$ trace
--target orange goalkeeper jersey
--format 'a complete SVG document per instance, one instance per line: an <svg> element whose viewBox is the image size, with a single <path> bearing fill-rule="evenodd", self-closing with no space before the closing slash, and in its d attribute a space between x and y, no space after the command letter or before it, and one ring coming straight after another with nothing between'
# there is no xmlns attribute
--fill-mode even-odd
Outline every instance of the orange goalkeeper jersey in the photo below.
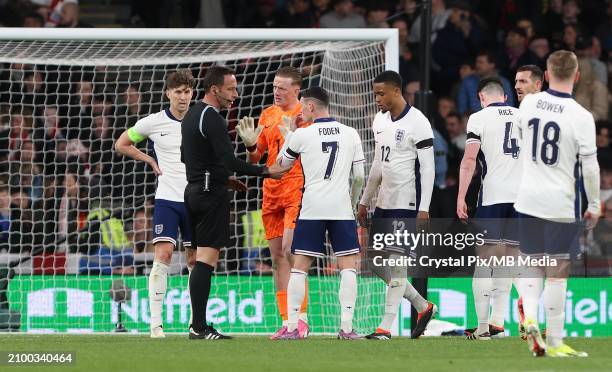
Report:
<svg viewBox="0 0 612 372"><path fill-rule="evenodd" d="M273 105L265 109L261 114L259 120L259 125L264 127L258 139L258 149L262 154L267 151L268 155L266 163L268 167L272 166L276 161L277 156L284 143L284 139L281 134L278 125L282 125L282 116L289 116L294 118L301 112L301 104L297 104L292 110L286 111L282 110L279 106ZM285 205L292 204L292 202L300 203L301 197L301 190L303 186L303 176L301 164L298 158L290 171L283 176L280 180L275 180L270 178L266 178L263 185L264 199L264 210L268 207L274 208L274 204Z"/></svg>

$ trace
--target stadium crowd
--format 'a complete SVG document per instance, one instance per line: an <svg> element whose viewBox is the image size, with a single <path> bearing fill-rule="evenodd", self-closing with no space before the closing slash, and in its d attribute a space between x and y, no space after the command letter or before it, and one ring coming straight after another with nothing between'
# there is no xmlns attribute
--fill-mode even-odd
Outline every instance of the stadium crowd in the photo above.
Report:
<svg viewBox="0 0 612 372"><path fill-rule="evenodd" d="M142 117L163 107L161 99L163 71L154 71L155 79L138 71L107 68L103 66L92 68L2 63L0 58L0 252L79 252L92 255L92 250L124 248L137 252L151 251L150 238L154 176L143 164L124 159L113 151L113 143L121 133ZM432 0L432 88L437 102L431 120L435 133L436 179L431 209L431 217L455 218L459 166L465 145L467 116L481 108L475 92L479 79L498 75L504 83L509 104L518 105L513 83L519 66L532 64L544 69L545 58L553 51L563 49L575 51L579 58L581 76L574 93L576 100L593 114L597 124L597 142L604 216L612 214L612 151L610 142L612 85L612 1L598 0ZM395 28L399 30L400 66L406 100L413 105L416 91L420 90L419 55L421 8L417 0L258 0L254 1L190 0L177 1L158 0L147 2L132 1L132 26L167 27L166 13L182 10L181 27L254 27L269 28L292 27L319 28L354 27ZM79 20L78 0L0 0L0 25L18 27L90 27ZM242 221L236 213L233 245L225 253L226 263L240 256ZM318 57L314 55L297 62L299 67L309 66L308 76L316 83ZM249 60L235 64L241 76L250 76ZM257 209L251 201L236 205L236 212ZM260 196L256 188L236 198L245 201ZM474 206L479 182L476 175L469 195ZM207 65L176 66L189 67L200 78ZM606 257L612 254L610 247L600 246L597 253ZM235 271L241 268L235 263L224 268ZM268 93L263 102L270 105L272 99ZM269 270L263 264L255 270ZM262 94L255 89L247 94Z"/></svg>

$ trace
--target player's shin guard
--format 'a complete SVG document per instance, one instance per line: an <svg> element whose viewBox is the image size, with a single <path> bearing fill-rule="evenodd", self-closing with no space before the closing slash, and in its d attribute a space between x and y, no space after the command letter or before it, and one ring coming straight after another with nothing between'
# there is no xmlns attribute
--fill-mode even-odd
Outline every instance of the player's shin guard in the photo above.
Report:
<svg viewBox="0 0 612 372"><path fill-rule="evenodd" d="M193 315L193 320L192 327L197 332L204 330L206 323L206 309L211 287L211 277L215 267L200 261L196 261L189 280L189 286Z"/></svg>
<svg viewBox="0 0 612 372"><path fill-rule="evenodd" d="M512 279L510 271L505 267L494 267L493 271L491 299L491 314L489 323L496 326L503 328L505 315L508 309L509 303L509 296L512 285Z"/></svg>
<svg viewBox="0 0 612 372"><path fill-rule="evenodd" d="M560 346L563 341L563 335L565 316L565 308L567 285L567 279L553 278L547 278L545 282L543 297L546 317L546 341L548 345L554 348Z"/></svg>
<svg viewBox="0 0 612 372"><path fill-rule="evenodd" d="M525 321L534 321L537 325L538 319L538 307L543 288L543 273L541 269L533 267L522 268L519 274L519 277L517 281L520 294L523 300L523 306L525 317Z"/></svg>
<svg viewBox="0 0 612 372"><path fill-rule="evenodd" d="M304 299L306 283L307 273L296 269L292 269L288 285L287 292L288 314L288 324L287 322L288 332L292 332L297 329L301 305Z"/></svg>
<svg viewBox="0 0 612 372"><path fill-rule="evenodd" d="M351 333L353 329L352 324L355 307L355 304L357 296L357 274L355 269L345 269L340 272L341 279L339 291L339 297L341 308L341 330L347 333Z"/></svg>
<svg viewBox="0 0 612 372"><path fill-rule="evenodd" d="M483 334L488 331L489 325L489 309L492 285L492 277L491 279L492 272L491 268L487 266L477 266L474 271L474 277L472 282L472 286L475 306L476 313L478 321L478 327L475 334Z"/></svg>
<svg viewBox="0 0 612 372"><path fill-rule="evenodd" d="M167 289L167 275L169 266L159 261L154 261L149 277L148 288L149 295L150 321L151 329L162 326L162 312L163 302Z"/></svg>
<svg viewBox="0 0 612 372"><path fill-rule="evenodd" d="M386 331L390 331L393 323L397 315L399 307L408 283L405 278L392 278L388 283L385 306L385 311L378 329Z"/></svg>

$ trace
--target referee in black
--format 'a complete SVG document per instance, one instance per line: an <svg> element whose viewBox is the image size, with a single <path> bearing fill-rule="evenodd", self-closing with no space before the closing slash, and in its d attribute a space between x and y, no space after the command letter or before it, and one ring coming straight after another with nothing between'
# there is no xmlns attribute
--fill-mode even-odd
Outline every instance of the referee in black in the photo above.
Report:
<svg viewBox="0 0 612 372"><path fill-rule="evenodd" d="M218 112L223 109L229 109L237 97L237 81L233 70L222 66L213 66L207 70L203 82L205 93L203 100L190 107L182 122L182 134L181 157L185 164L188 184L185 190L185 205L191 222L193 235L192 242L197 247L196 262L189 279L189 287L192 305L193 319L189 335L189 339L227 339L232 337L223 335L211 326L206 324L206 310L211 284L211 277L219 257L219 250L228 244L229 236L230 195L230 176L235 172L245 175L280 178L282 174L270 174L267 167L250 164L235 157L234 149L229 136L227 122Z"/></svg>

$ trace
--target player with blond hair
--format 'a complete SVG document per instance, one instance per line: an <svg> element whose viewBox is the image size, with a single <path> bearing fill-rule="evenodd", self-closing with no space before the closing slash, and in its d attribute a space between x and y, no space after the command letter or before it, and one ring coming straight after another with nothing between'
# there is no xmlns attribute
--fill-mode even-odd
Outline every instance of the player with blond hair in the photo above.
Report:
<svg viewBox="0 0 612 372"><path fill-rule="evenodd" d="M273 274L278 308L282 321L282 327L270 337L274 340L277 339L287 331L288 312L287 307L287 288L291 267L291 247L296 220L299 212L304 181L301 164L299 159L288 172L279 180L265 179L263 186L262 216L266 238L269 243L273 265ZM290 66L284 66L276 72L273 83L274 104L263 110L259 118L259 125L255 128L254 119L249 117L242 118L236 130L248 149L250 162L258 162L267 151L267 166L272 167L286 140L278 127L284 125L306 127L300 116L302 106L299 100L299 95L302 82L302 76L299 70ZM298 326L301 337L307 337L309 330L306 311L308 298L307 293L302 304Z"/></svg>

